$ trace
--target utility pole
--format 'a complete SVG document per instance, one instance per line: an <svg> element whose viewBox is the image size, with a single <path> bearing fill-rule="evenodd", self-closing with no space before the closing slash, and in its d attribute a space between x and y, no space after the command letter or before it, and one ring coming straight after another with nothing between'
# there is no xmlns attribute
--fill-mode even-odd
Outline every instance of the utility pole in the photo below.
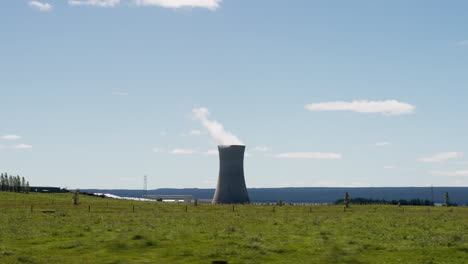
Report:
<svg viewBox="0 0 468 264"><path fill-rule="evenodd" d="M144 187L143 198L145 198L147 194L147 175L144 175Z"/></svg>
<svg viewBox="0 0 468 264"><path fill-rule="evenodd" d="M431 198L432 204L434 207L434 192L433 185L431 185Z"/></svg>

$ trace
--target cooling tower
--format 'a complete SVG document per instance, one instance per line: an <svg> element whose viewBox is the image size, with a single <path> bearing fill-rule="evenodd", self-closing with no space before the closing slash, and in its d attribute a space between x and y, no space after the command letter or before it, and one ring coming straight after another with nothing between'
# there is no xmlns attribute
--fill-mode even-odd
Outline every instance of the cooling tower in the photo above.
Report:
<svg viewBox="0 0 468 264"><path fill-rule="evenodd" d="M240 203L249 203L249 199L244 177L244 170L243 166L245 146L237 145L220 145L218 147L219 153L220 167L217 187L213 199L213 203L229 204Z"/></svg>

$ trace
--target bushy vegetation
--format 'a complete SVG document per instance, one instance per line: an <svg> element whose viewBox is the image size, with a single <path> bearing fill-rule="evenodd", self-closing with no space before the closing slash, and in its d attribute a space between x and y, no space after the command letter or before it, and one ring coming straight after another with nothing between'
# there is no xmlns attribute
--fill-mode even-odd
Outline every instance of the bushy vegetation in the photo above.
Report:
<svg viewBox="0 0 468 264"><path fill-rule="evenodd" d="M317 206L268 206L246 205L233 207L226 205L192 205L169 203L126 201L87 196L80 196L80 205L73 205L73 193L43 194L26 194L2 192L0 196L0 263L155 263L159 264L208 263L217 260L227 260L229 264L252 263L451 263L465 263L468 250L468 208L462 207L449 208L445 207L396 206L388 205L352 205L344 212L343 205Z"/></svg>
<svg viewBox="0 0 468 264"><path fill-rule="evenodd" d="M340 205L338 204L342 204L369 205L402 205L423 206L434 206L434 204L431 200L425 199L400 200L395 200L389 201L381 199L356 198L348 199L348 201L346 201L346 197L345 199L340 199L335 202L335 204ZM457 204L451 204L450 205L454 206Z"/></svg>

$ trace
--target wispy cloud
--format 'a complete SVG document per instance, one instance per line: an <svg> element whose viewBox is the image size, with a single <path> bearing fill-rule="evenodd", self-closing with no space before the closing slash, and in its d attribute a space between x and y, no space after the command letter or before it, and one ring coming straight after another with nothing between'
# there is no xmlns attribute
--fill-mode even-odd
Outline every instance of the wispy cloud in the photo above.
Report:
<svg viewBox="0 0 468 264"><path fill-rule="evenodd" d="M435 175L452 176L468 176L468 170L459 170L457 171L431 171L430 173Z"/></svg>
<svg viewBox="0 0 468 264"><path fill-rule="evenodd" d="M202 151L194 149L186 149L180 148L174 149L170 151L166 152L166 151L160 148L153 148L153 152L158 153L165 153L179 155L210 155L208 156L218 155L218 153L219 153L217 149L208 150L206 151ZM253 155L249 152L245 152L245 157L250 157Z"/></svg>
<svg viewBox="0 0 468 264"><path fill-rule="evenodd" d="M29 1L29 6L38 10L42 12L46 12L52 10L53 6L51 4L47 3L45 3L37 1Z"/></svg>
<svg viewBox="0 0 468 264"><path fill-rule="evenodd" d="M438 163L447 161L447 160L459 158L463 157L463 153L459 152L443 152L445 153L440 153L427 157L425 157L418 159L418 161L423 162L429 162Z"/></svg>
<svg viewBox="0 0 468 264"><path fill-rule="evenodd" d="M464 41L460 41L456 43L458 46L467 46L468 44L468 40L462 40Z"/></svg>
<svg viewBox="0 0 468 264"><path fill-rule="evenodd" d="M349 184L344 184L340 182L340 183L333 181L321 181L314 184L314 186L323 187L369 187L373 186L367 183L355 182L353 182Z"/></svg>
<svg viewBox="0 0 468 264"><path fill-rule="evenodd" d="M379 147L385 147L393 145L389 142L378 142L374 144L374 146Z"/></svg>
<svg viewBox="0 0 468 264"><path fill-rule="evenodd" d="M382 167L387 170L393 170L408 171L412 171L416 170L416 168L406 167L401 167L393 165L389 165Z"/></svg>
<svg viewBox="0 0 468 264"><path fill-rule="evenodd" d="M192 110L192 112L195 119L200 121L203 126L207 129L211 137L215 140L217 144L222 145L244 145L241 140L234 135L230 132L226 131L223 125L217 121L209 119L209 112L207 108L196 108Z"/></svg>
<svg viewBox="0 0 468 264"><path fill-rule="evenodd" d="M129 93L120 91L116 91L112 92L112 95L117 96L125 96L129 95Z"/></svg>
<svg viewBox="0 0 468 264"><path fill-rule="evenodd" d="M267 147L257 146L256 147L252 149L252 151L265 152L269 150Z"/></svg>
<svg viewBox="0 0 468 264"><path fill-rule="evenodd" d="M305 109L312 111L349 111L361 113L378 113L386 115L398 115L409 114L415 111L415 107L407 103L400 102L395 100L379 101L375 101L360 100L356 101L348 102L343 101L323 102L305 105Z"/></svg>
<svg viewBox="0 0 468 264"><path fill-rule="evenodd" d="M219 8L222 0L134 0L134 4L138 6L157 6L167 8L205 8L211 10L215 10Z"/></svg>
<svg viewBox="0 0 468 264"><path fill-rule="evenodd" d="M343 155L336 153L331 153L311 152L298 152L294 153L283 153L275 155L274 157L279 158L286 158L305 159L341 159Z"/></svg>
<svg viewBox="0 0 468 264"><path fill-rule="evenodd" d="M21 136L17 135L2 135L4 136L0 136L0 139L9 140L17 140L22 138Z"/></svg>
<svg viewBox="0 0 468 264"><path fill-rule="evenodd" d="M114 7L120 4L120 0L75 0L69 0L68 3L69 5L74 6L88 6L107 7Z"/></svg>
<svg viewBox="0 0 468 264"><path fill-rule="evenodd" d="M195 154L200 153L196 150L190 149L175 149L170 152L172 154L180 154L184 155Z"/></svg>
<svg viewBox="0 0 468 264"><path fill-rule="evenodd" d="M189 132L189 135L201 135L201 131L199 130L193 130Z"/></svg>
<svg viewBox="0 0 468 264"><path fill-rule="evenodd" d="M18 149L30 149L34 146L26 144L25 144L21 144L13 146L13 148Z"/></svg>
<svg viewBox="0 0 468 264"><path fill-rule="evenodd" d="M179 135L186 137L184 136L198 136L202 134L203 133L199 130L191 130L191 131L187 133L183 133Z"/></svg>
<svg viewBox="0 0 468 264"><path fill-rule="evenodd" d="M217 150L209 150L205 152L205 154L210 155L218 155L219 151Z"/></svg>

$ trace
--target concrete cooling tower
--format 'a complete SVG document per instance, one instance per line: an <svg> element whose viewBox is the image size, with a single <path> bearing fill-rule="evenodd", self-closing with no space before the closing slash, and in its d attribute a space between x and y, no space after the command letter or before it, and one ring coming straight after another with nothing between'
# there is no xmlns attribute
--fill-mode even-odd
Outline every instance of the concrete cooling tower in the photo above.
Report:
<svg viewBox="0 0 468 264"><path fill-rule="evenodd" d="M244 170L243 166L244 158L245 146L237 145L218 145L220 166L218 182L213 201L214 204L238 204L249 203L249 199L244 176Z"/></svg>

